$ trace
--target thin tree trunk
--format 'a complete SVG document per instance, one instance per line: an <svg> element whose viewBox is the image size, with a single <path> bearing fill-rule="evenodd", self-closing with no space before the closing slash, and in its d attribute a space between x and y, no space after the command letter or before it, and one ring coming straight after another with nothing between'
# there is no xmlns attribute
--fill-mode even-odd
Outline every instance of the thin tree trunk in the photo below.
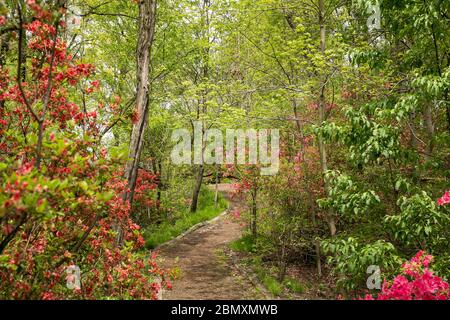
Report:
<svg viewBox="0 0 450 320"><path fill-rule="evenodd" d="M28 45L27 42L27 37L25 36L19 36L19 39L21 48L18 53L19 55L18 57L20 66L19 71L19 78L21 82L25 82L26 80L27 68L26 70L27 50ZM22 13L22 7L20 3L19 6L19 24L20 22L19 28L19 32L23 32L23 20L27 19L21 15L26 13Z"/></svg>
<svg viewBox="0 0 450 320"><path fill-rule="evenodd" d="M129 201L132 206L137 177L139 160L143 144L145 131L148 119L149 99L149 76L150 68L151 48L154 38L156 14L156 0L141 0L139 3L139 29L137 49L137 79L136 102L136 111L138 115L138 120L133 126L130 143L129 152L129 160L126 165L124 175L128 182L129 192L124 192L123 199ZM117 225L117 232L116 245L121 246L123 240L121 227Z"/></svg>
<svg viewBox="0 0 450 320"><path fill-rule="evenodd" d="M195 185L192 200L190 211L192 213L196 212L198 204L198 199L201 187L203 181L204 167L203 160L204 156L203 154L205 146L203 141L205 124L203 122L202 129L202 160L199 166L198 170L198 174ZM204 40L208 41L208 45L210 41L209 35L210 33L210 24L209 9L211 4L209 0L203 0L203 6L202 19L204 19L205 23L203 27L205 28ZM203 80L209 80L209 59L210 49L209 45L204 48L203 53L202 62ZM206 104L207 100L207 89L202 94L201 100L197 109L197 122L200 118L200 105L202 106L202 110L203 114L207 114L207 108Z"/></svg>
<svg viewBox="0 0 450 320"><path fill-rule="evenodd" d="M411 113L409 116L409 124L410 134L411 134L409 143L411 148L417 150L418 146L418 142L416 130L415 125L415 113Z"/></svg>
<svg viewBox="0 0 450 320"><path fill-rule="evenodd" d="M50 69L44 95L42 98L42 106L43 104L41 115L35 110L34 110L32 105L28 100L21 83L26 81L26 52L25 54L26 46L26 37L24 32L22 3L18 3L19 26L18 45L18 58L17 75L18 73L17 81L20 91L28 110L29 110L38 124L38 139L36 148L35 163L36 168L40 169L40 166L42 158L42 150L45 118L49 103L52 89L53 79L53 73L52 71L55 61L56 46L60 23L60 16L54 23L55 30L52 41L53 41L49 68ZM56 4L56 9L64 8L67 0L59 0Z"/></svg>
<svg viewBox="0 0 450 320"><path fill-rule="evenodd" d="M205 146L203 142L204 133L204 122L202 128L202 159L201 163L198 168L198 173L194 189L194 193L192 194L191 213L197 212L198 200L199 195L202 187L203 180L203 176L205 169L203 162L203 154ZM210 42L209 35L210 22L209 17L209 9L211 4L209 0L203 0L203 6L202 19L204 19L205 23L203 26L206 32L203 36L206 41ZM202 67L203 71L203 80L209 80L209 57L210 49L209 45L204 48L203 53L202 61L203 65ZM207 95L206 89L202 94L201 100L197 109L197 122L200 118L200 106L202 106L202 111L205 115L207 111L206 103Z"/></svg>
<svg viewBox="0 0 450 320"><path fill-rule="evenodd" d="M433 122L432 111L432 105L431 103L427 103L425 107L424 113L424 117L426 130L428 137L427 151L426 158L427 160L431 156L434 149L434 136L435 130Z"/></svg>
<svg viewBox="0 0 450 320"><path fill-rule="evenodd" d="M257 191L256 187L254 187L252 193L252 220L251 229L253 237L256 238L257 236Z"/></svg>
<svg viewBox="0 0 450 320"><path fill-rule="evenodd" d="M319 279L322 275L321 256L320 245L318 240L315 239L313 240L316 254L316 266ZM315 233L316 235L317 229L317 224L315 214L314 206L312 206L311 209L311 217ZM310 199L310 203L312 202L312 198L311 194L309 195Z"/></svg>
<svg viewBox="0 0 450 320"><path fill-rule="evenodd" d="M325 54L326 46L326 32L324 19L325 9L324 4L324 0L319 0L319 14L320 36L320 45L322 54ZM323 139L319 134L318 139L318 143L320 156L320 160L322 172L323 176L328 170L327 159L327 153L325 145ZM325 90L326 84L324 81L320 89L319 102L319 120L321 126L326 119L325 110ZM334 236L336 233L336 228L334 218L330 211L327 215L327 220L330 230L331 236ZM329 192L329 185L327 179L323 177L324 180L325 190L328 195Z"/></svg>
<svg viewBox="0 0 450 320"><path fill-rule="evenodd" d="M157 162L157 163L159 178L159 182L157 186L157 201L159 201L161 200L161 196L162 180L162 165L160 161Z"/></svg>
<svg viewBox="0 0 450 320"><path fill-rule="evenodd" d="M297 103L296 99L293 99L292 102L294 114L296 121L297 130L300 136L301 143L300 144L300 151L302 168L304 173L304 177L305 187L308 191L311 189L309 181L309 173L308 169L306 165L305 151L304 140L303 127L299 116ZM315 206L311 191L306 193L308 193L308 201L311 219L313 226L315 235L317 231L317 224L315 214ZM321 260L320 244L314 238L314 244L316 255L316 264L318 276L321 277L322 273Z"/></svg>
<svg viewBox="0 0 450 320"><path fill-rule="evenodd" d="M278 280L281 284L283 282L286 275L287 266L286 257L286 247L284 243L282 243L281 246L279 254L279 265Z"/></svg>
<svg viewBox="0 0 450 320"><path fill-rule="evenodd" d="M202 164L200 164L198 170L198 175L196 181L195 187L194 189L192 201L190 211L191 213L195 213L197 211L198 201L199 196L203 180L204 169L204 165Z"/></svg>
<svg viewBox="0 0 450 320"><path fill-rule="evenodd" d="M218 164L216 167L215 185L215 191L214 202L216 208L218 205L218 192L219 176L219 172L220 168Z"/></svg>
<svg viewBox="0 0 450 320"><path fill-rule="evenodd" d="M0 254L2 254L4 250L9 243L16 235L22 225L27 221L28 215L27 213L24 213L20 218L17 224L14 228L0 243Z"/></svg>
<svg viewBox="0 0 450 320"><path fill-rule="evenodd" d="M448 100L448 87L444 92L444 97L443 101L444 101L446 109L447 127L448 133L450 133L450 104Z"/></svg>
<svg viewBox="0 0 450 320"><path fill-rule="evenodd" d="M197 175L195 183L193 192L191 205L190 210L191 213L195 213L197 211L199 194L200 194L201 188L203 182L204 170L204 147L205 149L204 136L205 133L204 128L204 123L202 123L201 130L201 159L200 163L198 166ZM206 113L205 106L205 101L203 96L197 107L197 122L200 118L200 106L203 105L203 113ZM195 136L192 139L192 143L194 143ZM195 134L195 127L194 130L194 136Z"/></svg>
<svg viewBox="0 0 450 320"><path fill-rule="evenodd" d="M2 70L6 63L6 61L7 55L10 49L9 46L10 44L11 34L8 33L8 34L0 36L0 43L1 41L0 48L0 67ZM4 116L3 115L3 111L5 106L5 101L1 99L0 104L0 117ZM0 137L0 141L1 141L3 137Z"/></svg>
<svg viewBox="0 0 450 320"><path fill-rule="evenodd" d="M201 160L199 165L198 166L197 176L196 179L193 192L191 205L190 210L191 213L195 213L197 210L198 204L198 200L201 188L203 182L204 170L204 149L205 145L203 140L204 134L204 125L202 125L201 134ZM200 115L200 104L205 104L205 103L202 97L202 101L197 108L197 120L199 119ZM195 128L194 131L195 133Z"/></svg>
<svg viewBox="0 0 450 320"><path fill-rule="evenodd" d="M136 111L138 115L138 120L133 126L131 137L129 152L129 160L127 163L125 171L125 177L128 181L128 186L130 191L126 198L132 203L137 176L139 160L142 148L148 118L149 100L149 76L151 52L151 48L154 36L156 15L156 0L142 0L139 4L139 29L137 55L137 79L136 102Z"/></svg>

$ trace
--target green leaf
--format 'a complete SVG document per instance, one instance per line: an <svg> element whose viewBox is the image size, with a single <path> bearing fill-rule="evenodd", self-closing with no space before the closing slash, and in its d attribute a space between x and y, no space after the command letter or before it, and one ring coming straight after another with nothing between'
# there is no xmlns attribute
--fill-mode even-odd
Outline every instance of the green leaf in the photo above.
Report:
<svg viewBox="0 0 450 320"><path fill-rule="evenodd" d="M79 185L82 190L86 192L89 188L88 183L85 181L81 181L79 184Z"/></svg>

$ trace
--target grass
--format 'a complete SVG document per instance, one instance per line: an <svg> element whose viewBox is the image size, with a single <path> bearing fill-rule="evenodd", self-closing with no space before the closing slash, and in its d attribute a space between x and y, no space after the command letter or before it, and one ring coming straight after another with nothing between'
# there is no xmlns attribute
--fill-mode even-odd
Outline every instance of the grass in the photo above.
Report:
<svg viewBox="0 0 450 320"><path fill-rule="evenodd" d="M249 253L254 252L254 247L255 243L254 238L251 234L247 234L242 237L230 243L229 246L233 251L244 252L245 252Z"/></svg>
<svg viewBox="0 0 450 320"><path fill-rule="evenodd" d="M286 278L283 282L283 285L287 288L292 292L294 293L301 294L305 292L305 286L297 280L293 278L287 277Z"/></svg>
<svg viewBox="0 0 450 320"><path fill-rule="evenodd" d="M300 295L306 291L305 287L302 283L295 279L290 277L285 277L284 281L280 283L274 275L275 272L273 267L269 269L261 260L262 254L258 248L257 242L251 234L244 234L241 238L234 241L229 244L230 249L234 251L250 254L250 257L246 260L261 282L270 293L275 296L281 296L285 291ZM261 239L259 239L260 243Z"/></svg>
<svg viewBox="0 0 450 320"><path fill-rule="evenodd" d="M287 276L281 284L272 274L272 272L263 265L259 264L254 264L254 270L261 282L272 295L276 296L280 296L287 291L296 294L301 294L305 292L305 286L297 280Z"/></svg>
<svg viewBox="0 0 450 320"><path fill-rule="evenodd" d="M277 296L281 295L283 288L282 284L279 283L263 266L259 265L255 265L254 270L259 279L266 288L272 295Z"/></svg>
<svg viewBox="0 0 450 320"><path fill-rule="evenodd" d="M270 293L275 296L279 296L282 292L284 288L283 285L278 282L276 278L271 275L269 271L263 265L259 256L255 256L248 260L253 270L259 279L259 280ZM235 251L252 254L252 253L256 253L256 241L254 237L250 234L245 234L240 238L230 243L229 246L233 251Z"/></svg>
<svg viewBox="0 0 450 320"><path fill-rule="evenodd" d="M228 205L225 199L219 195L219 199L217 207L214 206L214 192L206 188L203 188L199 196L198 209L196 213L190 213L188 208L183 212L181 213L180 218L175 221L175 223L165 222L159 225L147 228L144 234L146 242L146 248L151 249L176 237L186 231L193 226L199 223L212 219L217 216L226 209Z"/></svg>

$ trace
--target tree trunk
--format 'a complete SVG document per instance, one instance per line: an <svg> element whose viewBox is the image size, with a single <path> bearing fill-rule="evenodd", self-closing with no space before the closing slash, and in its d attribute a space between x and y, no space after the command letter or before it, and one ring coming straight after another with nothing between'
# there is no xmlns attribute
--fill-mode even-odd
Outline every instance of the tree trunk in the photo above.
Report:
<svg viewBox="0 0 450 320"><path fill-rule="evenodd" d="M277 277L279 282L281 283L284 281L286 274L287 269L286 254L286 247L284 243L283 244L282 242L281 247L279 250L279 264L278 277Z"/></svg>
<svg viewBox="0 0 450 320"><path fill-rule="evenodd" d="M19 72L19 78L21 82L26 82L27 78L27 51L28 45L26 36L21 36L23 37L19 37L20 44L21 46L21 50L19 50L19 57L18 57L20 65L21 66ZM20 17L19 18L21 24L23 23L23 19L22 14L22 10L20 10L19 13ZM24 26L20 25L20 29L22 29L18 32L23 32L23 27Z"/></svg>
<svg viewBox="0 0 450 320"><path fill-rule="evenodd" d="M304 173L304 181L306 191L311 189L309 181L309 171L306 164L305 151L304 141L303 126L299 116L297 103L296 99L292 99L292 103L295 119L297 130L299 134L301 142L300 143L300 151L302 168ZM308 202L312 224L314 229L315 235L317 231L317 224L315 214L315 204L311 192L308 192ZM318 241L314 240L314 243L316 255L316 264L318 276L321 277L322 273L321 260L320 246Z"/></svg>
<svg viewBox="0 0 450 320"><path fill-rule="evenodd" d="M319 0L319 14L320 36L320 45L322 54L324 54L326 49L326 32L324 20L325 9L324 6L324 0ZM327 160L327 154L325 144L322 137L319 134L318 139L318 143L320 156L320 160L322 172L323 176L327 171L328 169ZM325 80L321 86L319 98L319 119L320 125L321 127L326 119L325 112L325 89L326 85ZM331 235L333 237L336 233L336 228L334 218L330 211L327 215L327 222L329 226ZM329 185L327 179L323 177L324 180L325 190L328 195L329 193Z"/></svg>
<svg viewBox="0 0 450 320"><path fill-rule="evenodd" d="M27 221L28 215L26 212L23 214L22 214L17 224L11 232L7 235L4 238L0 243L0 253L1 255L8 244L16 235L22 225Z"/></svg>
<svg viewBox="0 0 450 320"><path fill-rule="evenodd" d="M139 29L137 53L137 79L136 102L136 111L138 115L138 120L133 126L130 143L129 154L129 160L126 165L125 172L125 177L128 181L128 185L130 192L126 195L126 199L132 204L138 169L138 165L144 139L145 130L147 125L149 104L149 72L150 66L151 48L153 41L155 28L156 12L156 0L143 0L139 2Z"/></svg>
<svg viewBox="0 0 450 320"><path fill-rule="evenodd" d="M201 189L203 179L204 169L204 165L202 164L200 164L198 170L198 174L195 185L193 195L190 211L191 213L195 213L197 210L199 194Z"/></svg>
<svg viewBox="0 0 450 320"><path fill-rule="evenodd" d="M428 135L428 141L426 153L426 158L427 160L431 156L434 149L434 136L435 130L433 122L432 109L432 105L431 103L427 103L425 107L424 113L424 117L427 135Z"/></svg>
<svg viewBox="0 0 450 320"><path fill-rule="evenodd" d="M251 231L254 239L255 238L257 237L257 190L255 186L252 192L252 218Z"/></svg>
<svg viewBox="0 0 450 320"><path fill-rule="evenodd" d="M218 191L219 177L219 173L220 167L218 164L216 167L215 185L215 191L214 202L216 208L218 205Z"/></svg>
<svg viewBox="0 0 450 320"><path fill-rule="evenodd" d="M450 104L448 98L448 87L444 92L444 98L443 100L445 104L446 109L447 127L448 133L450 133Z"/></svg>
<svg viewBox="0 0 450 320"><path fill-rule="evenodd" d="M418 142L416 130L415 125L415 114L414 112L409 115L409 123L410 135L411 133L409 144L412 149L417 150L418 148Z"/></svg>
<svg viewBox="0 0 450 320"><path fill-rule="evenodd" d="M136 111L138 115L138 120L133 126L130 143L128 161L125 168L124 176L128 182L129 192L125 192L123 195L124 200L128 200L132 206L138 170L138 165L144 139L145 130L147 125L149 102L149 75L151 52L151 48L154 37L156 14L156 0L141 0L139 3L139 30L137 48L137 78L136 101ZM121 246L123 240L122 229L118 225L117 230L116 246Z"/></svg>
<svg viewBox="0 0 450 320"><path fill-rule="evenodd" d="M203 80L209 80L209 63L210 45L209 47L210 40L209 36L210 30L210 24L209 9L211 4L209 0L203 0L203 10L201 14L205 24L203 25L205 33L201 36L208 42L208 46L203 49L202 66ZM202 129L202 147L201 145L202 152L201 159L201 163L198 168L198 175L197 177L191 204L190 212L193 213L197 211L199 193L200 193L202 182L203 182L204 166L203 162L204 156L203 152L205 147L203 139L205 131L204 132L205 125L203 122ZM197 122L200 118L200 107L201 105L203 114L207 114L207 90L203 91L201 99L197 108Z"/></svg>
<svg viewBox="0 0 450 320"><path fill-rule="evenodd" d="M163 182L162 181L162 166L161 161L158 161L157 165L158 167L159 181L157 187L157 201L160 201L161 199L161 190Z"/></svg>

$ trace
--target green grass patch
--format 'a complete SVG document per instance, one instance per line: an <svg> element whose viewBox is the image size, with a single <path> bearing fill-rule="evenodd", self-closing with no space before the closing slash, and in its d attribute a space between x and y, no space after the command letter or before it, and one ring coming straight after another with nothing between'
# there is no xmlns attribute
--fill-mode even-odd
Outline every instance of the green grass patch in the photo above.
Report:
<svg viewBox="0 0 450 320"><path fill-rule="evenodd" d="M258 277L262 283L271 294L275 296L280 296L286 289L291 292L297 294L301 294L305 292L305 286L300 282L294 278L286 277L282 283L281 283L274 277L270 271L262 265L255 265L254 270Z"/></svg>
<svg viewBox="0 0 450 320"><path fill-rule="evenodd" d="M279 296L282 292L283 290L283 286L272 276L270 274L264 267L260 266L255 266L254 270L260 280L266 288L271 294L275 296Z"/></svg>
<svg viewBox="0 0 450 320"><path fill-rule="evenodd" d="M265 268L263 264L262 265L261 255L254 255L259 251L258 249L260 246L260 238L255 239L251 234L244 234L242 237L230 243L229 246L231 250L244 253L248 253L253 254L245 261L247 261L257 276L259 280L263 285L272 295L277 296L281 295L284 288L284 286L278 282L276 278L272 276L269 270Z"/></svg>
<svg viewBox="0 0 450 320"><path fill-rule="evenodd" d="M230 243L229 246L233 251L243 252L247 252L248 253L254 252L255 248L255 241L254 237L250 234L248 234Z"/></svg>
<svg viewBox="0 0 450 320"><path fill-rule="evenodd" d="M287 288L292 292L294 293L301 294L305 292L305 286L297 280L293 278L287 277L286 278L283 282L283 285Z"/></svg>
<svg viewBox="0 0 450 320"><path fill-rule="evenodd" d="M180 214L180 218L176 219L175 223L165 222L156 226L150 226L145 230L144 235L146 242L146 248L151 249L176 237L186 231L193 226L199 223L212 219L217 216L227 208L228 204L224 198L219 195L219 199L217 207L214 206L214 192L206 188L203 188L199 196L198 209L196 213L190 213L188 208Z"/></svg>

